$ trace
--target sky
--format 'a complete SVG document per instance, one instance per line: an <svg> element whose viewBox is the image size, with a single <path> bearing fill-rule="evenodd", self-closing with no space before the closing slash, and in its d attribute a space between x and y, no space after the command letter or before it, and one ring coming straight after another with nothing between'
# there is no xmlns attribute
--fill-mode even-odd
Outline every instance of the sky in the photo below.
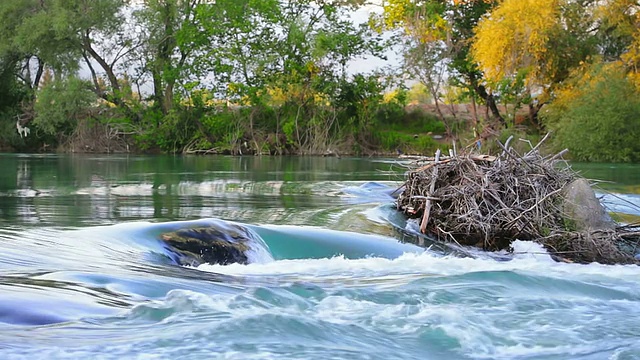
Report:
<svg viewBox="0 0 640 360"><path fill-rule="evenodd" d="M398 66L400 62L400 58L396 51L390 48L385 54L388 60L384 60L374 57L370 57L363 59L352 60L348 65L350 74L366 72L367 73L382 67L389 66ZM360 24L368 21L369 17L372 12L380 12L382 8L378 5L366 5L355 12L354 11L351 19L355 23Z"/></svg>

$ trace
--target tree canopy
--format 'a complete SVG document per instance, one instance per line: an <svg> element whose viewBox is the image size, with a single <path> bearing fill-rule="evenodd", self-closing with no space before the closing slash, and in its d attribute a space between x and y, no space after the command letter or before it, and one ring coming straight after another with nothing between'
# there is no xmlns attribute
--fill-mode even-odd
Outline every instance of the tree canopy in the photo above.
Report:
<svg viewBox="0 0 640 360"><path fill-rule="evenodd" d="M621 98L640 92L640 2L629 0L382 0L379 12L373 11L369 23L355 22L350 15L368 3L364 0L68 0L16 0L0 2L0 78L0 127L33 126L41 140L21 139L16 133L0 136L0 144L23 148L53 142L62 146L80 133L75 128L101 127L112 141L133 141L138 149L174 152L213 151L268 153L319 153L336 146L357 152L382 146L399 152L401 147L428 149L436 143L413 135L437 128L446 128L446 135L460 141L455 132L490 130L489 135L520 124L524 112L534 133L554 129L565 142L571 142L560 130L594 119L577 115L586 105L577 98L598 102L604 108L616 102L612 99L584 92L611 88ZM401 54L400 70L388 69L365 73L350 65L357 59L382 59L394 44ZM418 81L429 95L412 97L434 102L435 116L413 113L406 106L408 81ZM453 101L472 104L473 120L467 123L456 117ZM612 127L621 127L620 118L633 129L634 106L618 117L608 114ZM602 85L586 86L588 76L600 79Z"/></svg>

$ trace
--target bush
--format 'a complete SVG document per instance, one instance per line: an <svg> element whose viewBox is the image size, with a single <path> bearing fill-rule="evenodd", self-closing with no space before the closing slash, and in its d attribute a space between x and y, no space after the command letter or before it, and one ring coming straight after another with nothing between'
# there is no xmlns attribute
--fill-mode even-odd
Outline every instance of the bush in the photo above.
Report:
<svg viewBox="0 0 640 360"><path fill-rule="evenodd" d="M570 150L570 155L573 159L581 161L632 162L640 161L640 95L635 87L628 79L620 66L596 64L585 74L574 79L570 87L561 92L557 100L544 116L547 126L555 132L554 144L558 149L566 147Z"/></svg>
<svg viewBox="0 0 640 360"><path fill-rule="evenodd" d="M96 94L91 91L91 85L85 81L72 76L63 80L57 80L50 83L43 87L38 94L34 107L35 113L33 124L45 134L59 137L60 136L69 134L73 131L78 120L83 118L88 117L91 108L97 100Z"/></svg>
<svg viewBox="0 0 640 360"><path fill-rule="evenodd" d="M439 145L431 136L425 135L414 136L416 135L390 130L376 132L375 137L381 149L390 152L394 152L399 150L405 153L429 154L434 152L439 146Z"/></svg>
<svg viewBox="0 0 640 360"><path fill-rule="evenodd" d="M164 116L161 111L154 109L148 110L143 116L141 124L143 131L135 136L136 145L143 150L159 150L169 153L179 153L192 141L197 128L192 120L192 114L181 107L176 107Z"/></svg>

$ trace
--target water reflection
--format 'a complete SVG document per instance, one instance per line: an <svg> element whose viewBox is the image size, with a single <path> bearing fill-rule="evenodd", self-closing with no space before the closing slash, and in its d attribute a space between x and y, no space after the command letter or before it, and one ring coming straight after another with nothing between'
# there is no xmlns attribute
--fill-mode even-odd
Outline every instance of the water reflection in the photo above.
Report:
<svg viewBox="0 0 640 360"><path fill-rule="evenodd" d="M154 156L21 155L1 154L0 162L0 223L17 224L68 226L85 226L143 219L178 220L215 217L231 220L259 223L315 225L315 217L326 217L346 209L351 197L343 192L346 187L359 185L366 181L375 181L394 186L402 181L404 169L393 162L367 159L295 157ZM602 189L627 194L640 193L640 165L574 164L573 167L587 177L610 181L599 184Z"/></svg>
<svg viewBox="0 0 640 360"><path fill-rule="evenodd" d="M402 168L389 163L357 159L294 157L221 157L122 156L13 155L0 155L0 167L4 170L0 178L0 223L65 226L85 226L143 219L177 220L213 217L246 222L297 223L312 224L315 213L349 204L340 190L346 186L367 180L375 180L395 184L401 180Z"/></svg>

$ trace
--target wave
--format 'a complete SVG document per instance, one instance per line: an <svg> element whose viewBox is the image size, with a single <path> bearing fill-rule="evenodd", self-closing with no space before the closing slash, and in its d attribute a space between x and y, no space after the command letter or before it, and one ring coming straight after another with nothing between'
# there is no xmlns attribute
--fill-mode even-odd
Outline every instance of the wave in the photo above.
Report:
<svg viewBox="0 0 640 360"><path fill-rule="evenodd" d="M263 264L238 265L234 264L226 266L203 264L197 268L203 271L238 276L291 278L303 281L320 281L324 279L359 279L373 282L380 281L384 282L386 277L408 277L412 281L417 277L438 277L493 272L511 272L524 273L559 280L565 279L569 276L574 279L610 280L625 281L640 285L640 267L633 265L604 265L595 263L586 265L559 263L554 261L538 243L519 241L515 243L514 255L512 261L497 261L491 257L465 258L443 255L426 251L422 253L406 253L396 258L369 257L356 259L349 259L343 256L338 256L330 258L281 260Z"/></svg>

